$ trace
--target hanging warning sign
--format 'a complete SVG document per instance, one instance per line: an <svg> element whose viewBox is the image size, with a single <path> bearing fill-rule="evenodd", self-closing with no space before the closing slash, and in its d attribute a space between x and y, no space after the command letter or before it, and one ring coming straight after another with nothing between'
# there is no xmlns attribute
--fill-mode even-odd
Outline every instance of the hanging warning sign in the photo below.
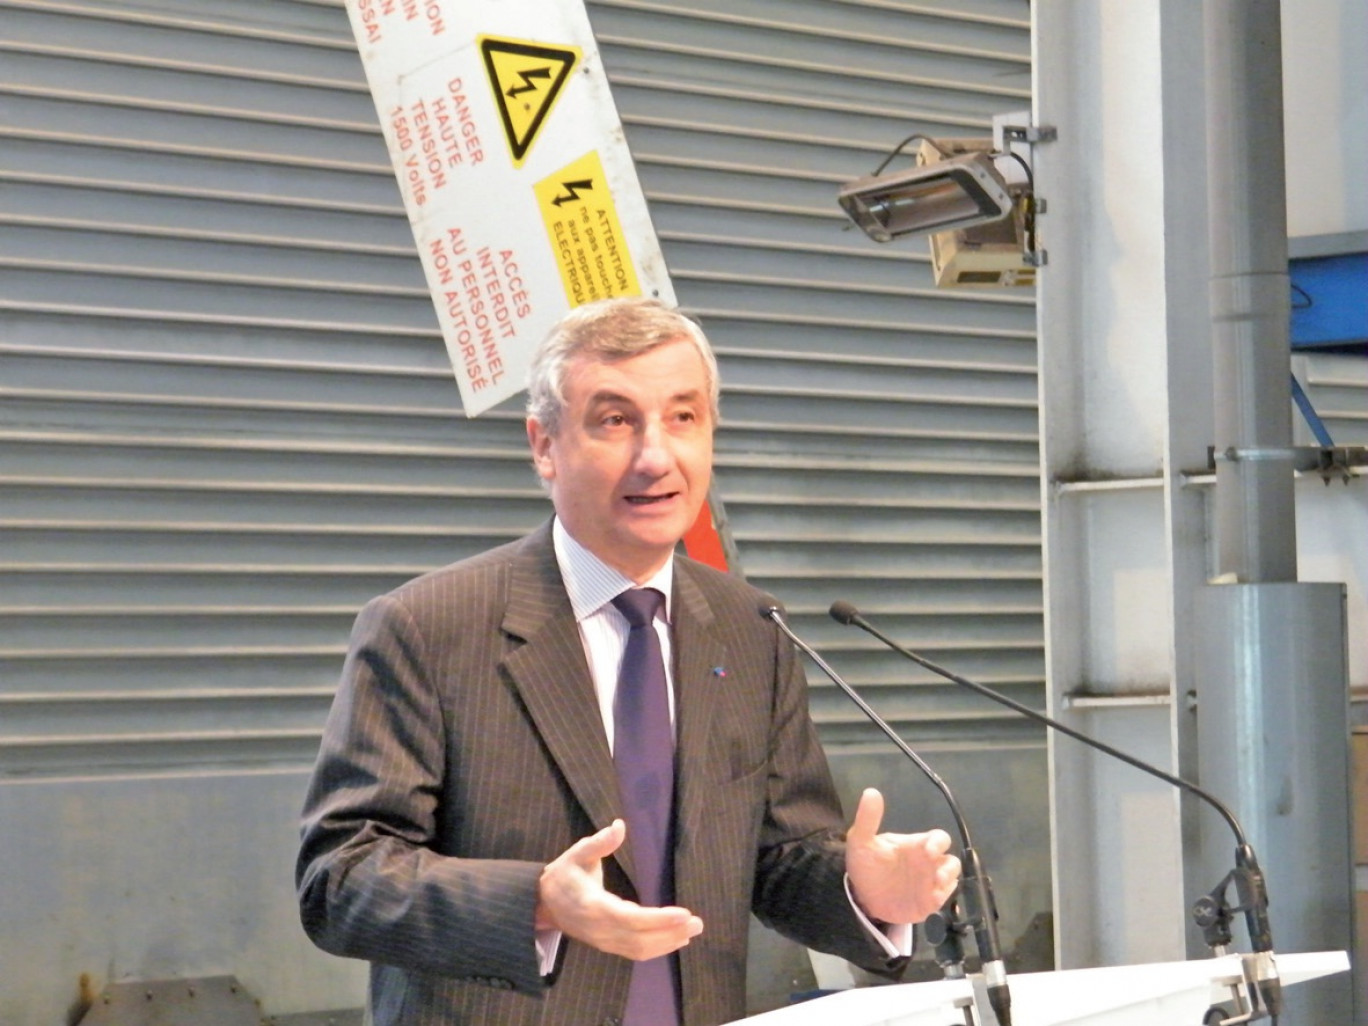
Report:
<svg viewBox="0 0 1368 1026"><path fill-rule="evenodd" d="M479 36L479 44L489 82L500 115L504 133L515 167L520 167L561 92L563 86L582 55L577 47L554 48L525 41Z"/></svg>
<svg viewBox="0 0 1368 1026"><path fill-rule="evenodd" d="M543 220L558 263L562 283L567 299L573 307L608 297L638 295L640 291L622 228L598 153L593 151L538 183L535 188Z"/></svg>
<svg viewBox="0 0 1368 1026"><path fill-rule="evenodd" d="M572 306L606 296L648 294L673 304L675 298L581 0L464 0L459 4L377 0L345 1L465 412L473 417L523 390L532 352L549 329Z"/></svg>

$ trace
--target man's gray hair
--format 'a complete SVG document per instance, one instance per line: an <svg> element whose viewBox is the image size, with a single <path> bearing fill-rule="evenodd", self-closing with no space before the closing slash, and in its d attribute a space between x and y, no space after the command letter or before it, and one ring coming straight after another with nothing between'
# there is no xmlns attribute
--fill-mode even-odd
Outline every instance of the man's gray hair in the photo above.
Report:
<svg viewBox="0 0 1368 1026"><path fill-rule="evenodd" d="M703 360L708 381L710 406L713 423L717 424L719 409L719 377L715 356L699 324L656 299L636 298L612 298L585 304L570 311L554 326L535 352L529 373L526 410L552 437L558 433L565 404L565 378L567 365L579 356L610 362L629 359L665 344L683 339L693 343Z"/></svg>

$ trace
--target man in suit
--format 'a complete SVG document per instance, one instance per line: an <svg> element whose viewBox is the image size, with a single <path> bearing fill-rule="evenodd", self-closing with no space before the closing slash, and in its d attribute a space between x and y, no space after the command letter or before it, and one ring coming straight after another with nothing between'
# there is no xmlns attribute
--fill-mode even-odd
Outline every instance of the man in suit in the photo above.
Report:
<svg viewBox="0 0 1368 1026"><path fill-rule="evenodd" d="M371 962L370 1012L377 1026L717 1024L743 1017L748 913L802 943L877 971L896 973L907 962L911 925L939 907L956 886L960 866L942 832L881 835L882 797L867 790L848 832L807 710L806 680L792 647L758 611L759 593L737 579L674 554L677 544L706 501L717 415L716 362L699 328L654 300L609 300L571 311L537 352L529 390L527 429L535 469L550 491L555 517L530 537L423 576L368 604L358 618L304 810L303 840L297 869L302 921L321 948ZM663 851L652 840L637 805L637 713L614 703L634 685L633 629L614 603L622 591L656 590L664 604L637 624L639 644L655 646L665 750Z"/></svg>

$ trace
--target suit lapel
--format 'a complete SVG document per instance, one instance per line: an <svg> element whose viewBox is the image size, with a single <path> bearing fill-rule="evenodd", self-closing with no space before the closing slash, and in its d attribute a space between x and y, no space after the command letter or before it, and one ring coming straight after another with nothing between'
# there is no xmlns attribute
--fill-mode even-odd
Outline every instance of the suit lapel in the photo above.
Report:
<svg viewBox="0 0 1368 1026"><path fill-rule="evenodd" d="M506 657L505 664L542 739L596 830L608 825L619 813L621 802L593 683L588 671L583 645L556 563L548 526L530 537L513 564L508 603L504 615L503 630L526 643Z"/></svg>
<svg viewBox="0 0 1368 1026"><path fill-rule="evenodd" d="M722 684L717 672L724 669L726 650L712 633L713 615L707 599L689 574L687 564L677 560L675 571L676 601L674 631L677 755L676 813L677 835L676 850L680 858L686 858L693 838L699 837L699 828L712 789L713 771L709 757L713 715L717 705L714 692Z"/></svg>
<svg viewBox="0 0 1368 1026"><path fill-rule="evenodd" d="M548 527L531 536L514 562L503 630L525 642L505 659L505 665L539 733L594 828L600 830L621 814L622 802L583 645L555 559ZM692 838L697 837L713 783L708 751L715 703L713 692L721 683L715 671L725 666L725 649L712 633L713 616L710 604L682 562L676 562L673 637L677 748L677 854L686 858ZM633 874L630 837L614 857L630 880Z"/></svg>

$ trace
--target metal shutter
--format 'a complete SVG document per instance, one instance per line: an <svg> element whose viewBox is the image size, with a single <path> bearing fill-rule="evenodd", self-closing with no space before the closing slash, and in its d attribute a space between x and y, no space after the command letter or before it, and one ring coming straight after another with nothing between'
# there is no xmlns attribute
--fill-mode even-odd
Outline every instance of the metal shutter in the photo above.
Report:
<svg viewBox="0 0 1368 1026"><path fill-rule="evenodd" d="M1292 360L1293 372L1301 382L1316 414L1336 446L1362 446L1368 443L1368 361L1360 355L1350 355L1327 352L1294 352ZM1319 445L1300 411L1293 408L1294 443L1301 445Z"/></svg>
<svg viewBox="0 0 1368 1026"><path fill-rule="evenodd" d="M293 820L355 610L365 598L417 573L524 533L548 513L527 462L518 405L464 419L341 4L303 1L0 2L0 694L0 847L25 884L0 899L0 936L32 988L0 996L0 1020L49 1022L81 972L180 975L230 965L274 1013L323 1007L356 977L305 953L287 896ZM701 318L720 351L725 389L716 475L746 575L787 602L794 623L915 742L942 754L979 822L1006 815L1011 833L987 859L1045 837L1044 749L1034 729L926 677L823 615L832 598L853 599L912 646L1035 704L1042 699L1033 304L1029 296L935 291L923 243L879 248L846 228L833 200L838 183L867 171L905 134L986 135L991 114L1029 107L1029 30L1024 0L907 4L883 0L738 0L676 4L607 0L589 9L681 302ZM905 771L830 687L814 679L813 705L844 788L874 776L910 790ZM1048 850L994 873L1014 914L1048 906ZM50 921L52 876L66 880L58 915L95 917L127 937L117 959L105 934ZM252 928L209 942L202 923L251 914ZM999 749L1009 786L977 768L986 749ZM934 801L895 799L905 818L925 817ZM168 857L189 836L199 866Z"/></svg>

